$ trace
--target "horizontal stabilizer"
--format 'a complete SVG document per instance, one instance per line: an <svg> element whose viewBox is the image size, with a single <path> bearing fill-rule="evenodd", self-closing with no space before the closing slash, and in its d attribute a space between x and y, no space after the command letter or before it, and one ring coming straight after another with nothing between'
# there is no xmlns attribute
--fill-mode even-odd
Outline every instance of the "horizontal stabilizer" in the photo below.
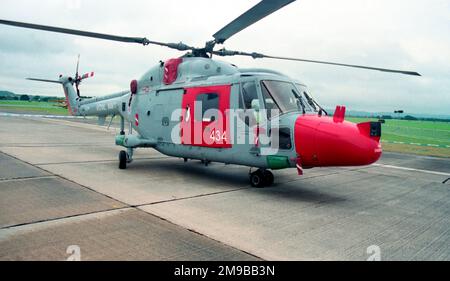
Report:
<svg viewBox="0 0 450 281"><path fill-rule="evenodd" d="M42 82L53 83L62 84L62 82L57 80L50 80L44 79L30 78L26 78L27 80L36 81Z"/></svg>

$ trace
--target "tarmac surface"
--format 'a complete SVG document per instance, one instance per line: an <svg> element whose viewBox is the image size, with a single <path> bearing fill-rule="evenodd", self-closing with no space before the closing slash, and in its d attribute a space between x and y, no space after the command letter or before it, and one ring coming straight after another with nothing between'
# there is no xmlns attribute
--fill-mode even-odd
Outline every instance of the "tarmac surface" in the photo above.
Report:
<svg viewBox="0 0 450 281"><path fill-rule="evenodd" d="M119 170L117 156L121 149L114 145L115 128L109 129L76 121L0 116L0 260L65 260L71 256L71 245L79 247L82 260L368 260L376 251L381 260L450 260L450 179L450 159L386 153L378 163L369 167L325 168L306 170L304 176L299 177L294 169L275 171L275 183L272 187L256 189L249 186L247 167L213 163L206 167L198 161L184 162L180 159L167 157L151 149L136 150L135 160L127 170Z"/></svg>

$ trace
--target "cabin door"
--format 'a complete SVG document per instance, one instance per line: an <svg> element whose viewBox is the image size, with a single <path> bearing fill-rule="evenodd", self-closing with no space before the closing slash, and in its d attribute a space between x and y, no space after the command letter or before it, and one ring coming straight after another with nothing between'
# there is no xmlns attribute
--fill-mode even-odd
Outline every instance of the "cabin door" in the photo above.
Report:
<svg viewBox="0 0 450 281"><path fill-rule="evenodd" d="M229 115L228 111L230 107L230 95L231 85L223 85L221 86L212 86L188 88L183 97L182 106L181 129L181 141L183 145L187 145L214 148L231 148L231 144L229 128Z"/></svg>

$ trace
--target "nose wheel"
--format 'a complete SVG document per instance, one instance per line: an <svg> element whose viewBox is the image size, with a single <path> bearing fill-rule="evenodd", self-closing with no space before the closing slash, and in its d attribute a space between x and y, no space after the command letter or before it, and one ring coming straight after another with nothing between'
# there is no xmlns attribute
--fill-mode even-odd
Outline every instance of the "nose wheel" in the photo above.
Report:
<svg viewBox="0 0 450 281"><path fill-rule="evenodd" d="M120 151L119 156L119 169L123 170L127 168L127 164L131 163L133 159L132 157L133 155L133 150L131 149L130 148L128 152L124 151Z"/></svg>
<svg viewBox="0 0 450 281"><path fill-rule="evenodd" d="M267 186L271 186L274 182L274 177L273 173L267 170L263 169L258 169L258 170L254 172L250 172L249 176L250 178L250 182L253 187L261 188Z"/></svg>
<svg viewBox="0 0 450 281"><path fill-rule="evenodd" d="M128 156L126 152L127 151L120 151L119 156L119 169L123 170L127 168L127 162Z"/></svg>

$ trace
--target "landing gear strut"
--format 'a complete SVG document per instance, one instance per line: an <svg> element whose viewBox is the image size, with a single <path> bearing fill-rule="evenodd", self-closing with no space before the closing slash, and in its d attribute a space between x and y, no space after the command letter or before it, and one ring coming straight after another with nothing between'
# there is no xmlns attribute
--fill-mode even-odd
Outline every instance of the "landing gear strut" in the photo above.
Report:
<svg viewBox="0 0 450 281"><path fill-rule="evenodd" d="M260 188L266 186L271 186L274 182L274 177L273 173L267 170L263 169L258 169L258 170L254 172L250 172L249 176L250 178L250 182L253 187L257 187Z"/></svg>

